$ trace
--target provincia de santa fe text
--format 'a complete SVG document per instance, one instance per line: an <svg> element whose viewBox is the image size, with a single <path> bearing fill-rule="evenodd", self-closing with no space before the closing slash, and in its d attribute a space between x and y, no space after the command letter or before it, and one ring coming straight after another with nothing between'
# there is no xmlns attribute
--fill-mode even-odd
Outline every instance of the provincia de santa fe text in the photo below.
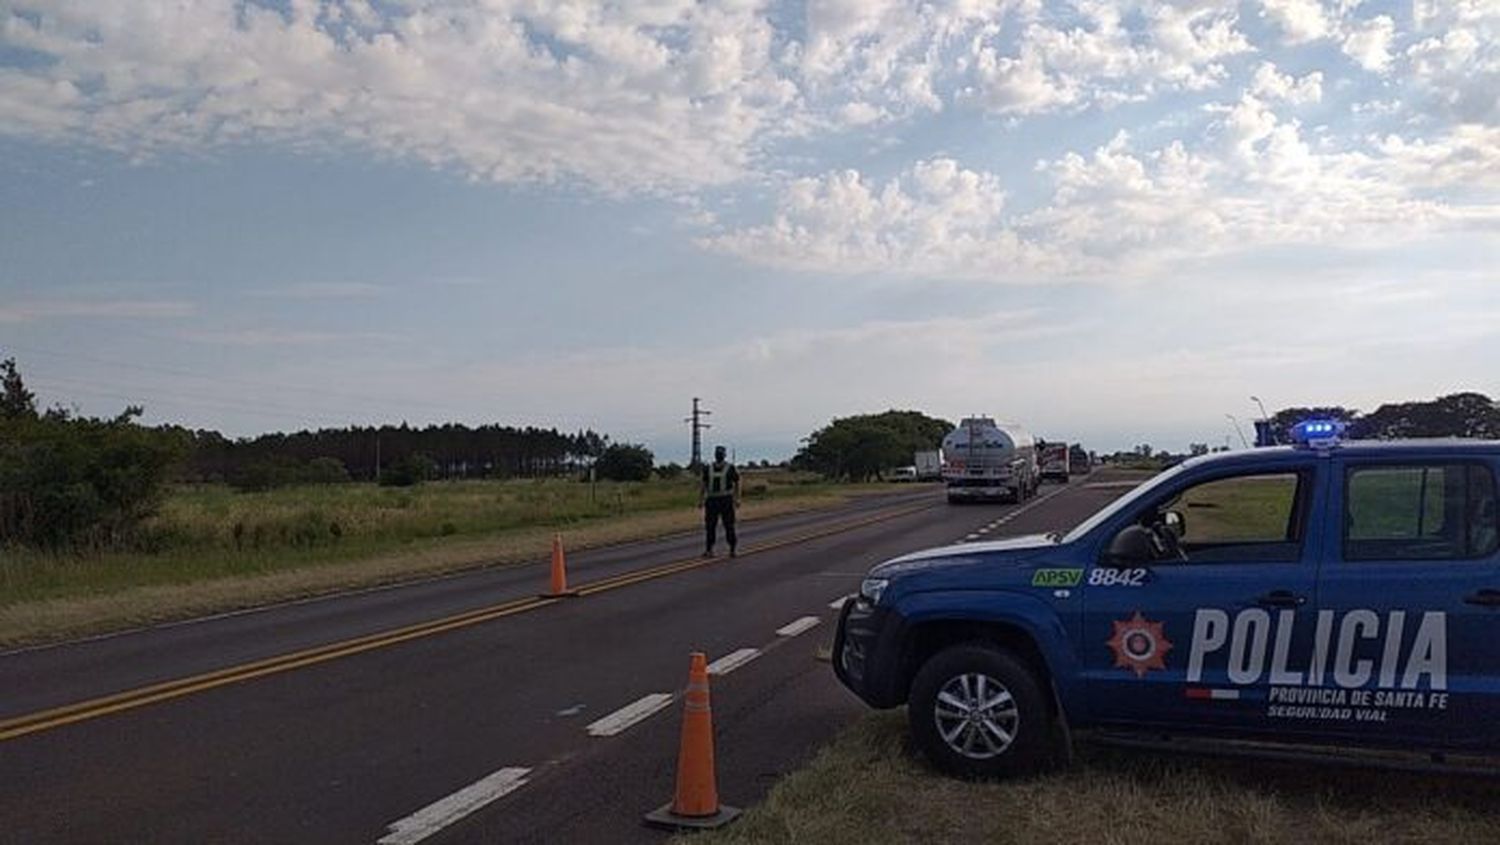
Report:
<svg viewBox="0 0 1500 845"><path fill-rule="evenodd" d="M1445 711L1449 703L1447 667L1447 614L1442 611L1411 612L1396 609L1382 614L1370 609L1320 610L1313 619L1310 652L1295 653L1293 644L1305 641L1299 636L1297 611L1248 608L1234 613L1218 608L1199 608L1195 610L1185 674L1185 697L1214 701L1265 701L1265 716L1276 719L1386 722L1394 711ZM1152 670L1166 668L1166 657L1175 647L1161 624L1140 614L1116 623L1114 636L1106 643L1116 654L1116 665L1143 677ZM1205 686L1206 676L1227 678L1226 687Z"/></svg>

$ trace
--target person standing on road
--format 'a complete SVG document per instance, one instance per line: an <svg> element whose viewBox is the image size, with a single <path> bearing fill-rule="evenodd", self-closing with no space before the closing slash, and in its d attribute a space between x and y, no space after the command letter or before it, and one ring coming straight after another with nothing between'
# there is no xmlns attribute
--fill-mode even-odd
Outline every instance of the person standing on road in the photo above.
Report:
<svg viewBox="0 0 1500 845"><path fill-rule="evenodd" d="M735 528L735 511L741 500L740 478L736 468L726 460L726 448L718 445L714 453L714 463L703 466L700 482L699 506L705 512L705 546L704 557L713 557L716 542L717 522L723 521L725 537L729 545L730 558L736 556L737 538Z"/></svg>

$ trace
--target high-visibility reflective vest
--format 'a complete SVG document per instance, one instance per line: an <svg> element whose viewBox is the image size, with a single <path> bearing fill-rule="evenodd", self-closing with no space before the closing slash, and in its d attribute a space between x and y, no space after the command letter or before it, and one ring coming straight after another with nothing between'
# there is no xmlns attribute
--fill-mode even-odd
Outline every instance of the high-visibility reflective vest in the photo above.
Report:
<svg viewBox="0 0 1500 845"><path fill-rule="evenodd" d="M722 464L708 464L705 469L707 479L706 492L706 497L716 497L732 495L733 491L729 483L729 473L734 468L732 464L726 462Z"/></svg>

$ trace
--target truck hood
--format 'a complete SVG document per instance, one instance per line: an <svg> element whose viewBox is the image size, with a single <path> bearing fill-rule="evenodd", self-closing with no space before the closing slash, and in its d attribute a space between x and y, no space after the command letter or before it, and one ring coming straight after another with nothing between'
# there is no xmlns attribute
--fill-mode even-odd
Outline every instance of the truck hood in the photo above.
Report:
<svg viewBox="0 0 1500 845"><path fill-rule="evenodd" d="M917 551L877 565L870 570L870 577L889 577L914 571L979 563L997 563L1008 560L1018 563L1046 550L1054 549L1059 544L1053 535L1033 534L986 542L965 543Z"/></svg>

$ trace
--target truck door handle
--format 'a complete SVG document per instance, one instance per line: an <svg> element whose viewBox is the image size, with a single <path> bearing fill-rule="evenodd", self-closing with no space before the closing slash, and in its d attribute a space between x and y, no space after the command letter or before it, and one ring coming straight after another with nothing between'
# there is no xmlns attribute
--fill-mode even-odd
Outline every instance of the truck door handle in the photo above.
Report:
<svg viewBox="0 0 1500 845"><path fill-rule="evenodd" d="M1500 607L1500 590L1488 589L1481 589L1465 597L1463 601L1469 604L1490 607Z"/></svg>
<svg viewBox="0 0 1500 845"><path fill-rule="evenodd" d="M1256 604L1262 607L1294 609L1305 604L1306 600L1304 596L1297 595L1287 590L1275 590L1260 596L1256 599Z"/></svg>

